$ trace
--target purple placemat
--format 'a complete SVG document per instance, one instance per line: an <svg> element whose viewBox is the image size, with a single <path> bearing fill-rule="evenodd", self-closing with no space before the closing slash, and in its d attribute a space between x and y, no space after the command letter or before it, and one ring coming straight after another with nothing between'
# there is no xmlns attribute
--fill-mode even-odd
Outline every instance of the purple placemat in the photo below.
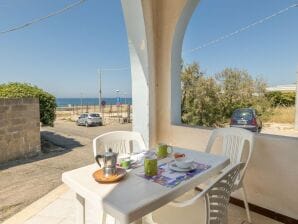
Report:
<svg viewBox="0 0 298 224"><path fill-rule="evenodd" d="M157 176L149 177L145 175L143 170L136 172L136 175L143 178L148 180L159 184L166 187L170 187L171 188L176 186L182 182L187 180L210 168L212 166L200 163L195 162L197 168L191 171L183 172L178 172L170 169L167 163L160 164L158 167L158 172Z"/></svg>

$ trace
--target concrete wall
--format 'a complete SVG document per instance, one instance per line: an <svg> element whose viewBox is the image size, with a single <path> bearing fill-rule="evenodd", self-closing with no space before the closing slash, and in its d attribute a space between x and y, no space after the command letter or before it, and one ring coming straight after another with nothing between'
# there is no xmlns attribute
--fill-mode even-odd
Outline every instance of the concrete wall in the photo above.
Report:
<svg viewBox="0 0 298 224"><path fill-rule="evenodd" d="M293 218L298 219L298 194L297 190L298 182L298 138L279 136L258 134L256 137L256 144L244 181L246 188L249 202L257 205L288 216ZM157 139L161 142L166 142L179 147L187 148L202 151L204 151L211 133L211 129L171 125L171 131L162 138ZM237 198L242 199L238 191L232 195ZM220 144L215 145L215 153L219 150Z"/></svg>
<svg viewBox="0 0 298 224"><path fill-rule="evenodd" d="M0 99L0 163L1 163L20 158L33 155L40 151L40 133L39 110L39 99L25 98L27 99Z"/></svg>

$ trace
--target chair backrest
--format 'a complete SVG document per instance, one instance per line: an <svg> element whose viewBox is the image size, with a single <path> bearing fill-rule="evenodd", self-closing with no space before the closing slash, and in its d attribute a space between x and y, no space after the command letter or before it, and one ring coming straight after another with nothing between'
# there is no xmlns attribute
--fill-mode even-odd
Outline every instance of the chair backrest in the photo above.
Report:
<svg viewBox="0 0 298 224"><path fill-rule="evenodd" d="M227 212L229 203L230 196L234 186L236 179L245 165L245 163L237 163L230 166L221 174L204 190L198 194L194 197L185 201L174 201L170 204L175 207L185 207L193 204L203 196L205 200L206 210L206 224L228 224Z"/></svg>
<svg viewBox="0 0 298 224"><path fill-rule="evenodd" d="M222 148L221 153L226 156L230 158L231 165L232 164L236 164L240 162L243 155L244 150L245 142L248 142L249 145L247 158L245 162L245 166L242 171L237 182L237 186L241 182L244 176L246 169L251 157L253 151L254 145L254 135L255 134L250 131L241 128L237 128L232 127L228 128L222 128L214 129L209 140L206 148L206 152L209 153L211 152L211 149L216 139L222 137Z"/></svg>
<svg viewBox="0 0 298 224"><path fill-rule="evenodd" d="M241 171L244 167L246 163L239 163L233 165L215 180L214 184L213 184L201 193L205 196L206 210L207 211L206 222L208 224L228 224L228 218L227 214L230 196L233 190L234 184Z"/></svg>
<svg viewBox="0 0 298 224"><path fill-rule="evenodd" d="M122 153L124 154L131 153L133 149L132 143L135 142L138 144L138 148L140 151L145 150L146 150L146 147L143 139L140 133L131 131L116 131L112 132L106 133L97 137L93 139L93 147L94 157L98 154L100 153L98 151L100 147L103 151L107 151L110 147L115 152Z"/></svg>

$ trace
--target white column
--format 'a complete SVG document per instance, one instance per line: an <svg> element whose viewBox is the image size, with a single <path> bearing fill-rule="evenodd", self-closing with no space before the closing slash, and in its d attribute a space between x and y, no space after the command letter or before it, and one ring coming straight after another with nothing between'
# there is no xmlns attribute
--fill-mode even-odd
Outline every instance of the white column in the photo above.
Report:
<svg viewBox="0 0 298 224"><path fill-rule="evenodd" d="M180 15L173 34L173 41L171 51L171 90L171 124L181 124L181 99L182 95L181 90L181 74L182 52L182 47L185 33L186 29L191 17L197 6L200 0L188 0L185 5Z"/></svg>
<svg viewBox="0 0 298 224"><path fill-rule="evenodd" d="M133 130L142 133L146 146L150 147L151 143L154 138L155 118L155 107L154 74L150 74L150 69L154 68L153 62L149 67L150 62L147 38L146 34L144 12L143 13L142 1L137 0L121 0L124 16L128 38L131 67L132 85L133 125Z"/></svg>
<svg viewBox="0 0 298 224"><path fill-rule="evenodd" d="M181 123L181 83L180 79L181 67L181 52L183 40L186 28L190 18L197 5L200 0L181 0L177 1L169 0L121 0L126 27L128 37L131 65L132 87L133 113L133 130L139 132L143 135L145 142L148 147L153 147L156 141L161 141L171 135L171 125Z"/></svg>

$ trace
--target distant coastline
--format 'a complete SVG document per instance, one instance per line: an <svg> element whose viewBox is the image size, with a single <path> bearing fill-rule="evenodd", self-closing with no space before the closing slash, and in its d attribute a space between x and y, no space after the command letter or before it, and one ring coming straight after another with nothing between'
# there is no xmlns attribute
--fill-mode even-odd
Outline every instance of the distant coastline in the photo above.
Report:
<svg viewBox="0 0 298 224"><path fill-rule="evenodd" d="M56 102L58 107L67 107L70 105L82 105L80 104L87 105L98 105L99 103L99 99L97 98L60 98L56 98ZM122 104L127 104L131 105L132 103L132 98L119 98L121 99L113 98L104 98L101 100L105 101L106 105L116 105L118 101L119 102Z"/></svg>

